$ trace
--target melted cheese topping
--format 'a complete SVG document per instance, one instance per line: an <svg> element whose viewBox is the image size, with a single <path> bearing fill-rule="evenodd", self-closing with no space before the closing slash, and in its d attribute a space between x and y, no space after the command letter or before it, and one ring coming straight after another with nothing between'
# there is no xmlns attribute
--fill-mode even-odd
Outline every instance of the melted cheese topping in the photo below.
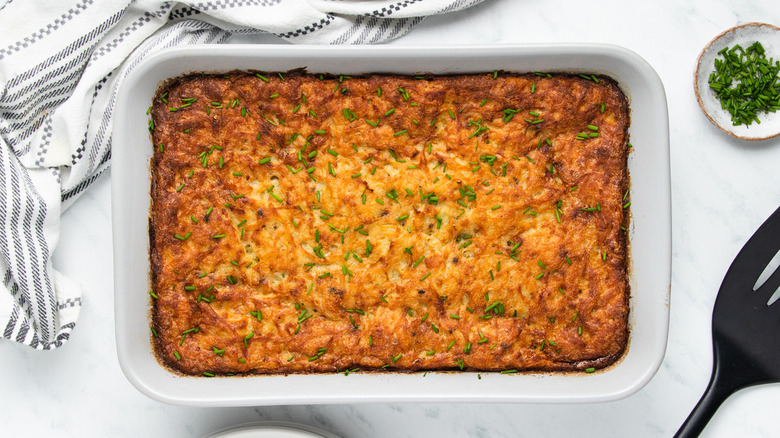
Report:
<svg viewBox="0 0 780 438"><path fill-rule="evenodd" d="M321 78L296 71L283 75L234 72L226 76L195 75L174 80L162 87L153 105L152 213L150 223L154 298L152 311L158 357L171 368L186 374L322 372L377 369L571 370L605 366L620 357L626 346L628 305L626 225L628 108L625 98L612 80L564 75L467 75L418 78L384 75Z"/></svg>

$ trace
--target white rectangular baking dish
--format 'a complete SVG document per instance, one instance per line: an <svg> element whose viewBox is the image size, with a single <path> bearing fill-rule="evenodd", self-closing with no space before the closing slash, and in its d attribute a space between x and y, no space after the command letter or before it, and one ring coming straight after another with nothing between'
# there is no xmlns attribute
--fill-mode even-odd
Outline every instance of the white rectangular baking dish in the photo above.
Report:
<svg viewBox="0 0 780 438"><path fill-rule="evenodd" d="M166 403L196 406L223 406L420 401L437 402L526 402L541 403L607 401L625 397L639 390L652 378L662 362L667 342L671 267L671 215L668 118L666 98L662 83L650 65L634 53L620 47L604 45L511 45L454 47L402 46L333 47L279 46L203 46L172 49L150 56L132 71L121 86L114 119L112 187L116 331L118 355L122 369L131 383L147 396ZM193 72L244 69L283 71L301 67L315 73L356 74L372 72L399 73L462 73L500 70L523 72L537 71L602 73L615 78L629 98L631 111L630 137L634 147L630 155L631 198L630 343L623 360L606 370L591 374L563 374L549 373L509 374L462 372L397 373L393 372L275 376L228 377L185 377L173 374L156 361L150 340L149 295L150 276L148 226L150 199L149 162L153 150L148 130L146 112L159 85L166 79Z"/></svg>

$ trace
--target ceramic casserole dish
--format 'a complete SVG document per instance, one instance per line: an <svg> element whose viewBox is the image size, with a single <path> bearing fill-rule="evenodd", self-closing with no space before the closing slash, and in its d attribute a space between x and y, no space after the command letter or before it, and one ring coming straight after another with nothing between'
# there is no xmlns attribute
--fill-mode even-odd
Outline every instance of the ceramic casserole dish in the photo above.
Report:
<svg viewBox="0 0 780 438"><path fill-rule="evenodd" d="M117 101L113 139L112 197L116 331L119 362L129 381L145 395L166 403L195 406L247 406L291 404L423 401L430 402L511 402L556 403L608 401L625 397L641 389L654 376L663 358L667 342L671 267L671 215L668 114L664 88L657 74L647 62L633 52L611 45L544 45L331 47L223 45L174 48L147 57L123 79ZM286 71L305 67L309 72L354 75L366 73L433 74L490 72L496 70L515 72L556 72L605 74L615 79L629 100L631 123L629 133L633 147L628 160L631 185L629 345L621 361L596 373L540 373L438 372L416 373L381 372L341 374L262 375L239 377L188 377L174 374L157 362L150 337L150 270L149 251L150 159L153 152L146 113L157 88L168 79L194 72L222 72L235 70Z"/></svg>

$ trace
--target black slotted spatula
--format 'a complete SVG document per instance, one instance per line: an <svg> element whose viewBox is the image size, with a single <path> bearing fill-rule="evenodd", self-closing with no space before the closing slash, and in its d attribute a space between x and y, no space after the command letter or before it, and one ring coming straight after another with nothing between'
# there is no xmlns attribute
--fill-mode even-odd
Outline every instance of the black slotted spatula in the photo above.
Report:
<svg viewBox="0 0 780 438"><path fill-rule="evenodd" d="M675 437L694 437L699 435L723 401L736 391L749 386L780 381L780 302L771 306L767 304L774 291L780 286L780 268L776 269L758 289L754 290L757 279L780 249L780 208L778 208L759 228L744 246L732 263L724 278L714 305L712 321L713 351L713 367L712 376L705 392L696 406L678 431Z"/></svg>

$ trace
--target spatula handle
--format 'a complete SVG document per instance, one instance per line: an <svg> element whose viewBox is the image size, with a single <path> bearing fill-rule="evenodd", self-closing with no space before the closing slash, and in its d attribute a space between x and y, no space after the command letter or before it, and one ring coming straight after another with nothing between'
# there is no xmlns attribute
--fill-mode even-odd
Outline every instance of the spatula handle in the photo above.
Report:
<svg viewBox="0 0 780 438"><path fill-rule="evenodd" d="M713 368L712 375L707 388L696 406L678 431L675 436L681 438L698 437L722 403L732 394L738 390L765 380L764 375L759 368L749 361L738 347L729 341L727 336L714 328L713 333Z"/></svg>
<svg viewBox="0 0 780 438"><path fill-rule="evenodd" d="M713 370L711 379L707 388L697 404L675 435L675 438L694 438L699 436L706 426L721 404L733 393L734 389L727 385L723 385L719 378L718 368Z"/></svg>

